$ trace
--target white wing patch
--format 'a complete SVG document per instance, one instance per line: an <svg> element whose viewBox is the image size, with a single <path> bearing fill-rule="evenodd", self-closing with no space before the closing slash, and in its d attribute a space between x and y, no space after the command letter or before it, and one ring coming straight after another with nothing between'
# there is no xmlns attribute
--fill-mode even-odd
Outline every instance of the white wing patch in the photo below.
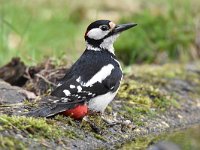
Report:
<svg viewBox="0 0 200 150"><path fill-rule="evenodd" d="M90 93L89 91L88 95L92 95L91 91Z"/></svg>
<svg viewBox="0 0 200 150"><path fill-rule="evenodd" d="M78 93L80 93L82 91L82 87L81 86L77 86Z"/></svg>
<svg viewBox="0 0 200 150"><path fill-rule="evenodd" d="M110 75L112 70L114 69L114 66L112 64L108 64L108 65L102 67L101 70L100 70L87 82L82 86L84 86L88 87L93 85L93 84L97 82L101 83L104 79Z"/></svg>
<svg viewBox="0 0 200 150"><path fill-rule="evenodd" d="M78 82L80 82L81 78L80 76L75 80Z"/></svg>
<svg viewBox="0 0 200 150"><path fill-rule="evenodd" d="M99 28L93 28L95 29L91 29L87 34L88 37L92 39L98 40L103 38L105 36L111 31L107 30L109 31L103 31Z"/></svg>
<svg viewBox="0 0 200 150"><path fill-rule="evenodd" d="M63 91L67 97L68 96L71 94L69 90L63 90Z"/></svg>
<svg viewBox="0 0 200 150"><path fill-rule="evenodd" d="M75 85L70 85L70 88L73 89L75 88Z"/></svg>

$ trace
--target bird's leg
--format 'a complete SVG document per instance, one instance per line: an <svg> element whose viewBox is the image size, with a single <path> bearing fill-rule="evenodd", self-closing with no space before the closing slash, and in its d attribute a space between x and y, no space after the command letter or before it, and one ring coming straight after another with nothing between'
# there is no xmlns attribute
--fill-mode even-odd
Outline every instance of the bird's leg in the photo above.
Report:
<svg viewBox="0 0 200 150"><path fill-rule="evenodd" d="M90 120L90 117L86 116L82 119L91 127L89 128L93 129L91 130L98 134L102 134L102 130L100 128L94 121L95 120Z"/></svg>
<svg viewBox="0 0 200 150"><path fill-rule="evenodd" d="M93 131L98 134L102 134L102 130L98 122L98 117L94 117L94 115L90 116L85 116L82 121L87 123L90 127L92 130Z"/></svg>

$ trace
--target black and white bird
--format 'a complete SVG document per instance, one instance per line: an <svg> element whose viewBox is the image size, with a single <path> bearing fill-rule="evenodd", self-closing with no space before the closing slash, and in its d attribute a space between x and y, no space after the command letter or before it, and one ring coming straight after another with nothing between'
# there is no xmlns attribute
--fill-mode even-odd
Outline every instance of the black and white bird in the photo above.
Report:
<svg viewBox="0 0 200 150"><path fill-rule="evenodd" d="M93 112L99 112L103 113L109 103L113 100L116 95L119 88L122 77L122 72L119 61L118 61L116 56L115 56L113 44L117 38L120 34L122 32L137 25L138 24L133 23L117 25L111 21L107 20L97 20L89 25L85 33L86 49L79 59L77 60L67 72L65 76L61 79L57 87L52 93L47 104L42 107L35 110L29 112L29 115L39 117L47 117L55 115L61 113L72 117L76 119L80 119L84 117L88 113L88 109Z"/></svg>

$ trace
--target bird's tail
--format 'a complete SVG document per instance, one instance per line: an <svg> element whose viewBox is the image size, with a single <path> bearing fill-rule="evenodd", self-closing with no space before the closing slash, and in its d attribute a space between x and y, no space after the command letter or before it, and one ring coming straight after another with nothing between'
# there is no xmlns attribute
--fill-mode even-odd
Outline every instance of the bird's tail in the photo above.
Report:
<svg viewBox="0 0 200 150"><path fill-rule="evenodd" d="M44 101L41 107L38 108L29 112L26 114L25 114L26 116L41 117L50 117L62 112L68 110L77 106L78 104L83 103L84 103L83 101L67 102L62 102L60 98L51 96L49 97L44 98L40 101Z"/></svg>

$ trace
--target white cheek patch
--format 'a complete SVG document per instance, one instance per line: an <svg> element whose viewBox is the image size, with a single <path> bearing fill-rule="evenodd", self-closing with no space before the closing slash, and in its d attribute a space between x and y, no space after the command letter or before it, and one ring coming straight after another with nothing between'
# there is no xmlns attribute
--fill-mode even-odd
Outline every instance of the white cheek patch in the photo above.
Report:
<svg viewBox="0 0 200 150"><path fill-rule="evenodd" d="M103 31L99 28L93 28L95 29L91 29L87 34L88 37L92 39L98 40L101 39L106 36L109 32L110 31Z"/></svg>

